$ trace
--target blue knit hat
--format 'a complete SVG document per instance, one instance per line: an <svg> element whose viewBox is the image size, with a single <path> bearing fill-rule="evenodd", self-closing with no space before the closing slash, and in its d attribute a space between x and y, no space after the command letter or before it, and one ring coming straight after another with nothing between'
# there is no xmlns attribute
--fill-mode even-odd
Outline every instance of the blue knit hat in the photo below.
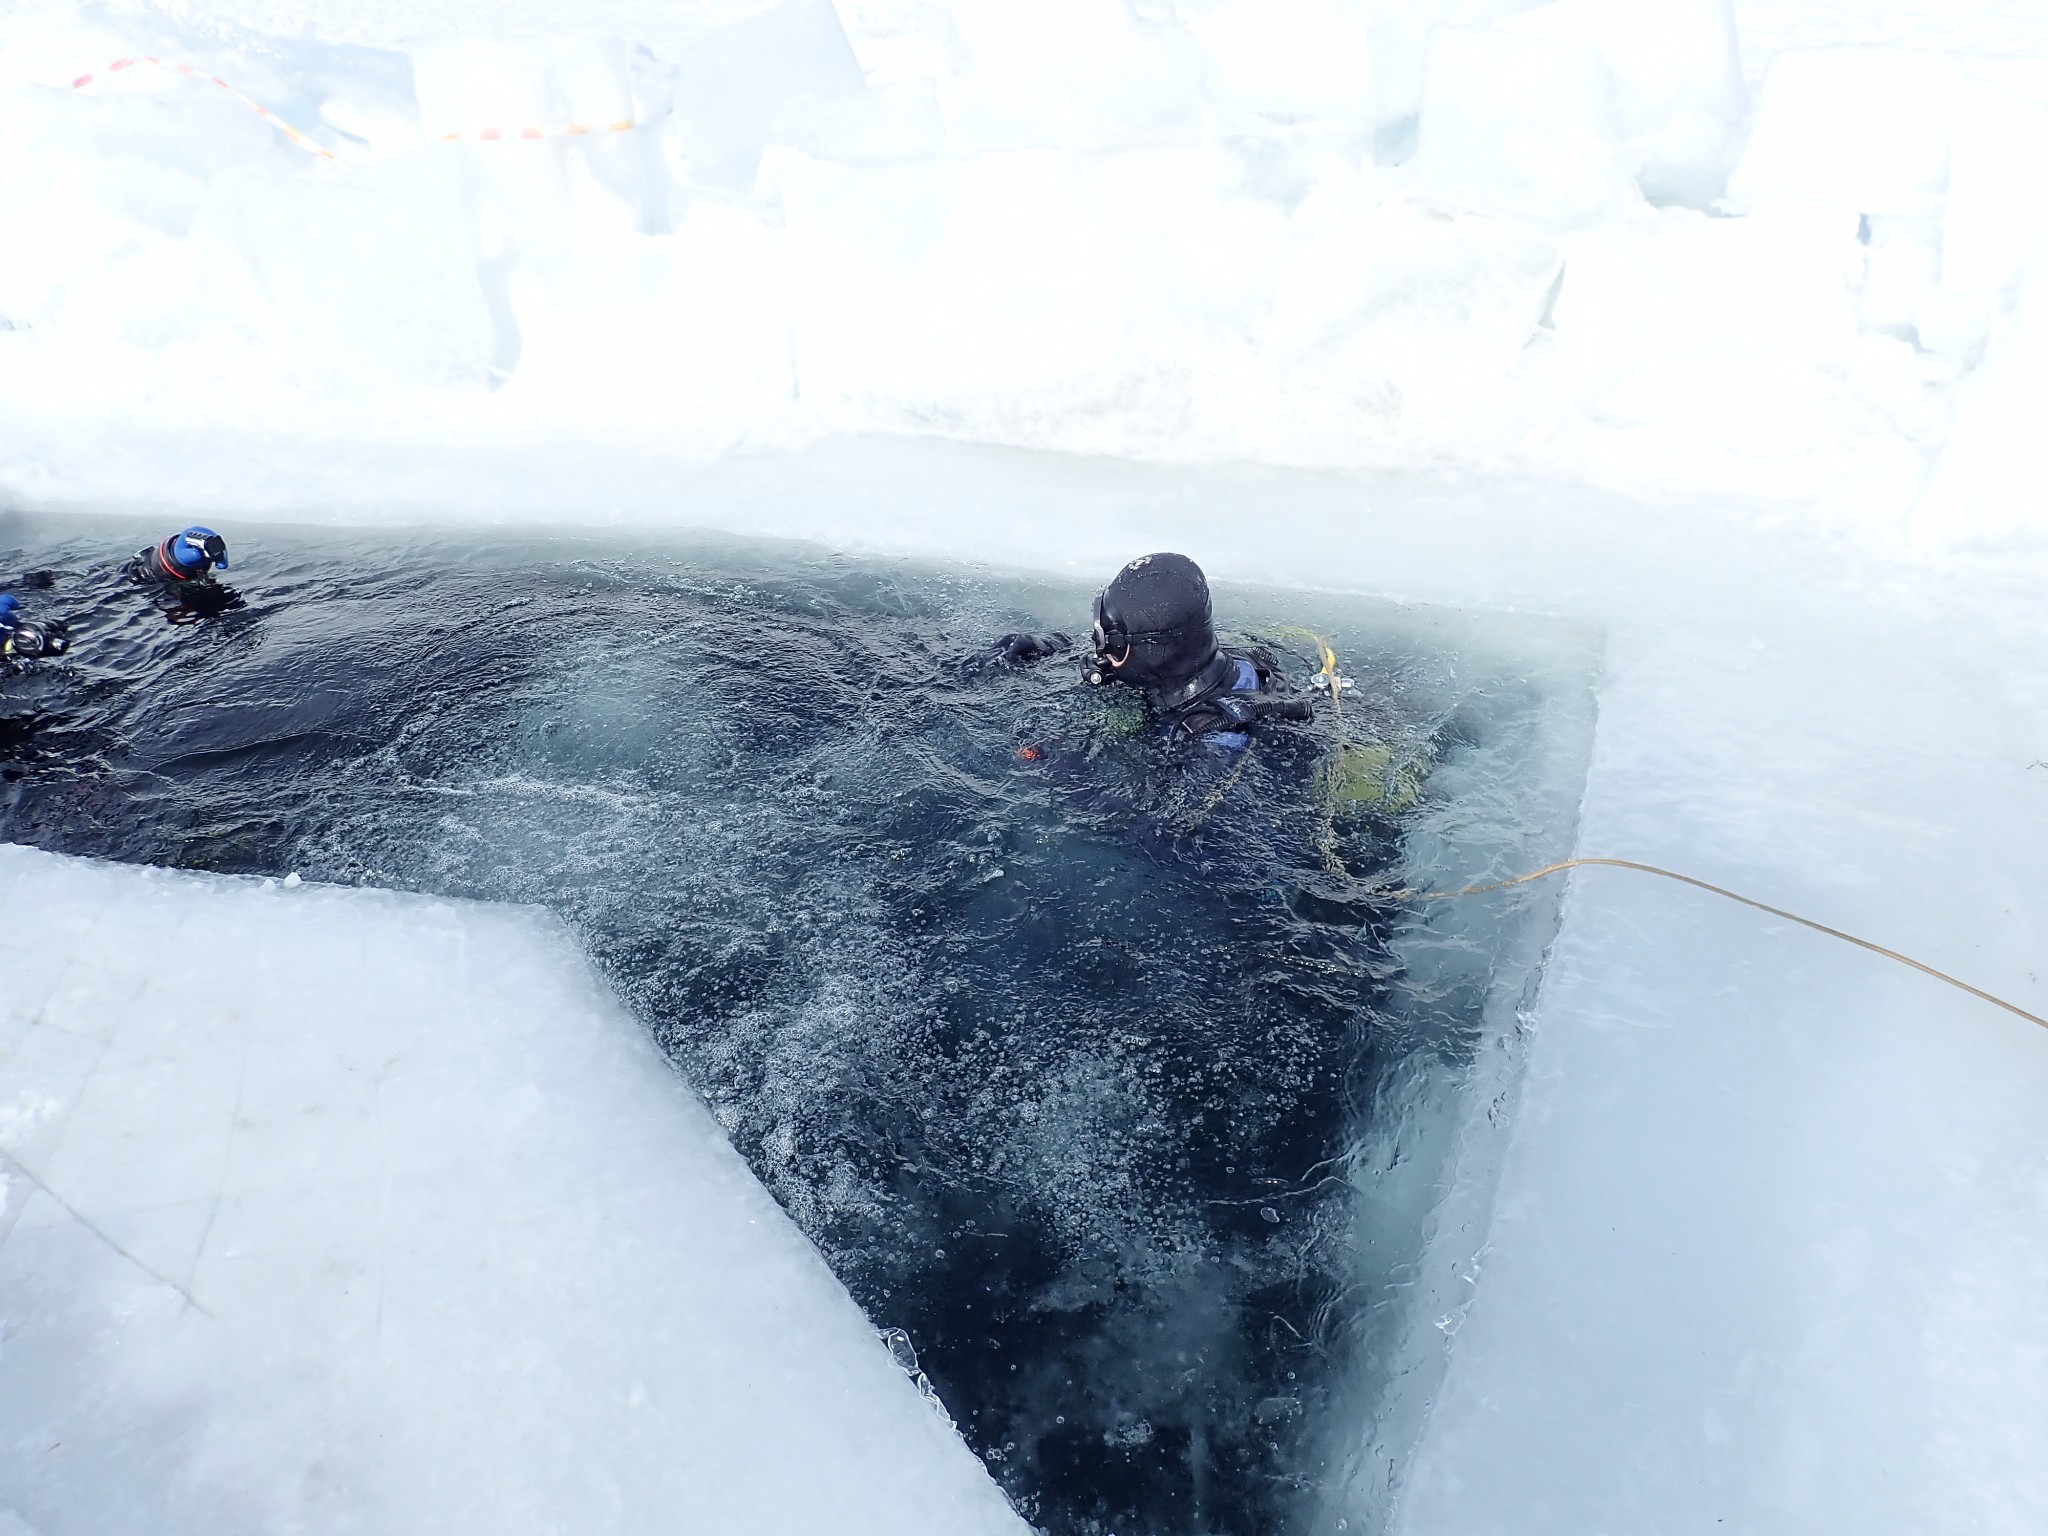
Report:
<svg viewBox="0 0 2048 1536"><path fill-rule="evenodd" d="M190 578L204 573L213 565L225 570L229 565L225 540L212 530L201 526L193 526L165 540L159 549L160 559L166 568L179 576Z"/></svg>

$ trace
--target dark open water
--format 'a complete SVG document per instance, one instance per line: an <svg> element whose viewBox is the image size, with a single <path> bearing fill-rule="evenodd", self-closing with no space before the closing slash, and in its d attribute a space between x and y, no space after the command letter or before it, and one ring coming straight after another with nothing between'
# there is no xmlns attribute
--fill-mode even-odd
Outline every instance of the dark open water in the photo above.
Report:
<svg viewBox="0 0 2048 1536"><path fill-rule="evenodd" d="M1565 850L1584 760L1591 651L1538 625L1488 625L1320 597L1220 592L1223 625L1300 650L1299 624L1330 634L1354 678L1343 734L1369 749L1332 802L1333 726L1271 732L1237 777L1215 753L1167 754L1131 712L1059 660L1018 675L958 664L1004 629L1086 626L1087 589L743 543L676 546L230 531L242 607L173 626L112 569L151 533L0 517L0 575L46 567L55 585L23 594L33 612L73 617L74 657L0 680L0 837L71 854L545 904L565 919L879 1327L904 1330L960 1430L1028 1517L1051 1532L1156 1536L1355 1528L1400 1447L1388 1395L1414 1367L1418 1276L1448 1137L1502 1074L1493 1062L1552 918L1537 895L1436 917L1389 904L1372 889L1540 862Z"/></svg>

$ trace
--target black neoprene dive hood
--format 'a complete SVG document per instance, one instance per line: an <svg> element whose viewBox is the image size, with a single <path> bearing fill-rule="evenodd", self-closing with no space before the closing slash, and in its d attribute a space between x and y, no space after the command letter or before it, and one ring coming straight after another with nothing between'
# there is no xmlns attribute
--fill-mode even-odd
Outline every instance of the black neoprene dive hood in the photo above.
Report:
<svg viewBox="0 0 2048 1536"><path fill-rule="evenodd" d="M1218 656L1208 584L1200 568L1188 557L1170 552L1142 556L1124 567L1094 601L1095 680L1118 680L1154 691L1174 689L1207 667Z"/></svg>

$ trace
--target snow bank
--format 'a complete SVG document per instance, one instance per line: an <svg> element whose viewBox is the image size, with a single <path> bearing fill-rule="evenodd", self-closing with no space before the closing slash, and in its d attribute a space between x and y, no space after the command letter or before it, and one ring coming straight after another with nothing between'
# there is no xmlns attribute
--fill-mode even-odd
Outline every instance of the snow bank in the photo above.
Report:
<svg viewBox="0 0 2048 1536"><path fill-rule="evenodd" d="M1317 0L1238 0L1190 24L1202 50L1204 70L1211 98L1255 112L1310 115L1371 124L1384 115L1377 98L1371 18L1357 11Z"/></svg>
<svg viewBox="0 0 2048 1536"><path fill-rule="evenodd" d="M1706 208L1718 197L1741 140L1748 105L1735 20L1729 0L1670 0L1651 8L1621 0L1557 0L1504 22L1503 32L1583 47L1596 52L1609 75L1613 126L1625 150L1628 173L1653 202Z"/></svg>
<svg viewBox="0 0 2048 1536"><path fill-rule="evenodd" d="M2038 434L2043 401L2048 399L2048 295L2042 291L2046 275L2035 278L1990 355L1959 392L1949 443L1913 507L1912 531L1922 545L1998 544L2039 530L2041 464Z"/></svg>
<svg viewBox="0 0 2048 1536"><path fill-rule="evenodd" d="M413 49L409 54L421 131L429 138L493 129L514 138L527 129L560 130L574 123L599 128L638 118L624 46L616 41L592 39L556 39L545 42L473 40L460 45L429 45Z"/></svg>
<svg viewBox="0 0 2048 1536"><path fill-rule="evenodd" d="M2032 99L1985 79L1973 79L1957 100L1951 132L1951 158L1940 236L1942 285L1952 291L2010 290L2019 283L2048 232L2048 100Z"/></svg>
<svg viewBox="0 0 2048 1536"><path fill-rule="evenodd" d="M752 185L765 146L803 138L807 127L830 134L830 117L808 124L804 112L828 112L833 103L852 103L866 94L865 80L829 0L785 0L780 4L717 33L684 56L676 72L672 97L678 146L694 178L708 185L743 191ZM665 110L669 104L655 99L643 109L651 116Z"/></svg>
<svg viewBox="0 0 2048 1536"><path fill-rule="evenodd" d="M1937 211L1946 188L1950 129L1962 72L1949 57L1896 50L1828 49L1788 54L1773 63L1759 102L1748 148L1729 188L1731 203L1746 208L1823 202L1857 214L1917 214Z"/></svg>
<svg viewBox="0 0 2048 1536"><path fill-rule="evenodd" d="M19 921L0 937L0 1528L40 1532L427 1529L451 1531L1022 1531L950 1428L893 1363L854 1305L553 924L536 914L377 894L119 869L0 847L0 885Z"/></svg>
<svg viewBox="0 0 2048 1536"><path fill-rule="evenodd" d="M1658 203L1707 208L1719 197L1741 136L1746 103L1734 23L1726 0L1683 0L1649 9L1620 0L1557 0L1489 27L1441 27L1430 33L1421 103L1418 172L1425 195L1448 204L1573 223L1629 214L1639 193Z"/></svg>
<svg viewBox="0 0 2048 1536"><path fill-rule="evenodd" d="M539 11L473 36L453 11L408 23L348 20L381 47L324 43L321 30L287 38L158 14L37 6L0 21L0 210L35 237L0 250L0 415L14 444L63 435L89 454L164 423L360 442L501 445L594 436L688 457L874 430L1153 458L1357 467L1444 464L1587 479L1659 494L1700 488L1817 498L1888 537L1945 440L1951 404L2005 320L2039 241L2043 72L1908 50L1809 49L1773 61L1752 124L1728 0L1645 8L1599 0L1143 5L1100 0L931 6L788 0L694 10L687 29L643 15L662 52L611 37L541 35ZM147 47L219 72L339 157L305 155L229 95L160 69L105 73L102 61ZM1612 315L1648 291L1685 294L1679 305ZM1712 259L1721 246L1783 252L1783 263ZM1667 381L1618 403L1621 373ZM1590 273L1632 274L1610 306Z"/></svg>
<svg viewBox="0 0 2048 1536"><path fill-rule="evenodd" d="M1568 222L1589 220L1614 210L1632 193L1607 68L1596 49L1576 42L1516 35L1499 29L1443 28L1431 34L1415 169L1424 195L1454 208Z"/></svg>

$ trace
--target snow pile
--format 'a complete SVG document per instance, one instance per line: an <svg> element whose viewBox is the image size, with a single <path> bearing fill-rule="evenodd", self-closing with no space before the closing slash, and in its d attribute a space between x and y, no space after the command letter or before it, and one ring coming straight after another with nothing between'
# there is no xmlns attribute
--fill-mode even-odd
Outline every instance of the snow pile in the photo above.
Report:
<svg viewBox="0 0 2048 1536"><path fill-rule="evenodd" d="M1263 1L1171 7L1096 0L859 5L783 0L664 31L661 54L612 36L463 36L385 21L373 47L267 35L167 12L32 8L0 22L0 210L35 237L0 250L0 407L16 446L0 475L89 462L124 434L161 427L479 446L594 435L689 457L870 429L1162 458L1360 466L1449 462L1625 483L1832 496L1895 524L1946 437L1951 404L1979 415L1978 362L2021 337L2008 316L2039 239L2040 69L1906 51L1810 50L1773 61L1752 118L1729 0L1645 7L1608 0ZM2008 536L2035 517L1966 462L1920 522L1926 530ZM165 70L102 66L146 50L216 71L339 157L305 155L225 92Z"/></svg>
<svg viewBox="0 0 2048 1536"><path fill-rule="evenodd" d="M980 1467L893 1361L844 1292L553 924L528 911L115 868L0 847L9 910L35 916L0 933L0 1530L258 1532L283 1530L1022 1532Z"/></svg>
<svg viewBox="0 0 2048 1536"><path fill-rule="evenodd" d="M1732 16L1723 0L1683 0L1651 10L1619 0L1557 0L1488 28L1446 26L1431 33L1421 102L1418 174L1425 196L1542 219L1588 221L1632 207L1641 195L1661 204L1708 208L1719 195L1733 161L1747 104Z"/></svg>

